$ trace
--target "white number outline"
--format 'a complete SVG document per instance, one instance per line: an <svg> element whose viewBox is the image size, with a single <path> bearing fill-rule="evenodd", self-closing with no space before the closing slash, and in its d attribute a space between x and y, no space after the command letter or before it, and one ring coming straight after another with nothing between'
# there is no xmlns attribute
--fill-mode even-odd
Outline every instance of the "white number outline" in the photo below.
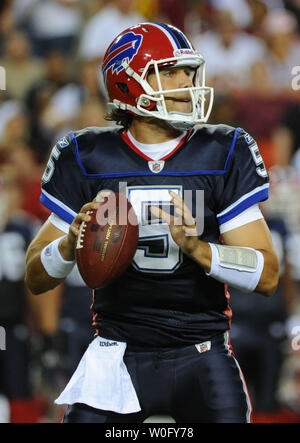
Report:
<svg viewBox="0 0 300 443"><path fill-rule="evenodd" d="M264 178L266 178L268 177L268 173L265 166L264 162L259 150L257 143L248 146L252 155L254 161L256 165L257 166L256 171L258 175Z"/></svg>
<svg viewBox="0 0 300 443"><path fill-rule="evenodd" d="M145 204L170 203L171 197L170 200L161 199L159 200L156 198L152 200L146 199L141 201L140 209L142 213L137 212L138 207L134 207L137 214L140 226L140 233L144 226L153 226L153 229L157 231L152 236L140 234L139 241L142 242L146 240L150 242L149 246L141 245L138 246L137 251L132 262L133 267L137 270L144 273L172 274L175 270L179 268L183 260L183 255L181 250L172 237L168 226L166 222L158 223L153 223L142 224L142 214ZM126 191L128 200L132 203L131 197L133 191L172 190L182 196L182 185L164 185L166 186L158 185L151 186L127 186ZM151 268L144 264L142 262L148 259L163 258L169 259L170 257L169 253L172 248L173 261L175 262L174 258L176 253L176 263L171 267L163 269L161 267ZM147 252L151 246L151 242L157 241L159 239L167 239L164 243L164 249L163 253L151 253ZM144 253L143 257L141 258L138 251L143 251ZM160 226L163 230L163 232L158 232Z"/></svg>
<svg viewBox="0 0 300 443"><path fill-rule="evenodd" d="M48 183L52 177L55 169L55 164L53 158L56 160L58 160L61 154L61 152L57 146L58 145L55 145L52 150L48 161L42 178L42 182L44 183Z"/></svg>

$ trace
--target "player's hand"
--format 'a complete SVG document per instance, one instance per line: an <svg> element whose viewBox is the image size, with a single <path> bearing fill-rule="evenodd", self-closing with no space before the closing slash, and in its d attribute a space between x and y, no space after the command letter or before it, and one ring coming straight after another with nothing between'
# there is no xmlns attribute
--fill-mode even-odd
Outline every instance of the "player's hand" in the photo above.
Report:
<svg viewBox="0 0 300 443"><path fill-rule="evenodd" d="M71 261L75 259L75 249L77 238L80 232L80 226L82 222L90 222L91 218L88 213L92 210L97 210L100 206L104 199L108 195L107 191L103 191L98 193L94 200L82 206L82 207L70 226L68 234L59 244L59 249L63 259L67 261Z"/></svg>
<svg viewBox="0 0 300 443"><path fill-rule="evenodd" d="M174 205L174 216L171 215L159 208L154 206L151 207L151 212L158 218L163 220L169 224L170 231L172 236L174 240L181 249L185 254L190 255L194 251L197 246L199 242L197 234L196 223L189 209L186 205L181 197L176 193L170 190L169 193L172 197L171 201Z"/></svg>

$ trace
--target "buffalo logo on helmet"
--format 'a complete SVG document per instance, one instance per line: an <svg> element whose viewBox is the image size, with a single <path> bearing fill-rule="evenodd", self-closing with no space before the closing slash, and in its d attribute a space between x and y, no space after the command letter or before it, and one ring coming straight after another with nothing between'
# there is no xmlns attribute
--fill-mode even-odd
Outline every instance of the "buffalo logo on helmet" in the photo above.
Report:
<svg viewBox="0 0 300 443"><path fill-rule="evenodd" d="M129 32L119 37L120 38L111 46L106 55L103 67L103 73L105 77L110 68L113 73L117 72L118 74L125 68L121 65L125 60L129 64L133 59L138 52L142 42L143 38L142 34L136 34L132 32Z"/></svg>

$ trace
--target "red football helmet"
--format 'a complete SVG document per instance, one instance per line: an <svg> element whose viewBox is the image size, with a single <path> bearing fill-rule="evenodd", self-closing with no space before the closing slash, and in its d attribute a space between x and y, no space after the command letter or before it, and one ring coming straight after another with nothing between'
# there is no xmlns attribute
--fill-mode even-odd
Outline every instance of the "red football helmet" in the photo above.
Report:
<svg viewBox="0 0 300 443"><path fill-rule="evenodd" d="M140 116L152 116L166 121L174 128L183 130L191 128L196 124L206 122L211 111L213 99L213 89L205 85L205 62L202 56L197 52L184 34L178 29L168 24L156 23L142 23L123 31L111 44L105 53L102 70L109 99L108 110L121 109ZM183 89L163 90L161 84L159 73L159 67L170 66L187 66L196 69L193 81L193 86ZM188 91L193 105L192 113L168 112L165 101L165 95L174 92ZM146 79L150 70L155 72L159 89L154 91Z"/></svg>

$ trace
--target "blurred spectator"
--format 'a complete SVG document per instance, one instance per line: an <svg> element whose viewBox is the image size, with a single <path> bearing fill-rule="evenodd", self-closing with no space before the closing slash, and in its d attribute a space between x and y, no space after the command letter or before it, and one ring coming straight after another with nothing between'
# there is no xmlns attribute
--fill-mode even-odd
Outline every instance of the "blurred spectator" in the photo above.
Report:
<svg viewBox="0 0 300 443"><path fill-rule="evenodd" d="M300 148L300 127L299 123L300 119L300 102L298 103L291 103L288 107L282 118L281 125L289 129L290 130L293 137L293 153L295 154ZM299 178L300 176L300 168L299 170Z"/></svg>
<svg viewBox="0 0 300 443"><path fill-rule="evenodd" d="M93 291L87 287L82 279L76 266L66 280L63 286L63 300L60 316L60 329L64 335L66 366L66 381L68 381L76 369L83 354L92 340L94 335L94 329L92 326L92 313L90 309L92 302Z"/></svg>
<svg viewBox="0 0 300 443"><path fill-rule="evenodd" d="M187 10L186 2L179 0L160 0L158 4L159 8L158 13L158 18L154 21L160 21L169 23L179 28L183 31L185 30L185 17Z"/></svg>
<svg viewBox="0 0 300 443"><path fill-rule="evenodd" d="M300 267L299 258L300 236L300 182L295 168L291 165L292 151L292 133L286 128L278 127L273 132L271 142L273 161L273 166L269 169L270 181L270 198L262 204L264 212L267 217L279 217L284 219L287 225L290 234L287 241L287 255L293 278L300 284Z"/></svg>
<svg viewBox="0 0 300 443"><path fill-rule="evenodd" d="M251 11L248 4L247 0L212 0L211 2L213 7L218 11L230 11L234 20L234 21L239 28L246 28L250 25L252 17L251 15Z"/></svg>
<svg viewBox="0 0 300 443"><path fill-rule="evenodd" d="M194 38L194 45L199 52L203 55L206 61L206 65L207 77L210 84L215 87L216 92L225 92L235 88L246 88L249 83L249 73L252 65L264 57L266 48L262 41L241 31L234 22L230 12L226 11L216 14L215 29L206 32Z"/></svg>
<svg viewBox="0 0 300 443"><path fill-rule="evenodd" d="M286 90L290 93L292 92L291 83L292 79L291 74L293 67L299 65L300 57L300 51L299 36L297 36L297 22L292 13L284 10L274 10L268 14L263 25L265 36L269 51L266 55L265 61L271 82L272 87L274 91L282 90Z"/></svg>
<svg viewBox="0 0 300 443"><path fill-rule="evenodd" d="M36 221L20 210L22 190L17 177L13 170L7 168L1 171L0 198L1 215L0 228L0 244L2 253L0 259L0 325L5 328L6 336L6 350L0 352L0 393L9 400L9 407L8 416L10 422L36 422L39 417L39 413L34 406L33 391L30 369L29 331L27 321L28 311L27 294L24 284L24 266L26 249L34 236L39 225Z"/></svg>
<svg viewBox="0 0 300 443"><path fill-rule="evenodd" d="M104 105L99 99L91 98L84 103L81 107L79 112L74 122L74 129L77 130L91 126L105 127L108 123L105 119L106 109Z"/></svg>
<svg viewBox="0 0 300 443"><path fill-rule="evenodd" d="M190 38L194 44L195 39L199 37L199 34L204 32L211 28L213 21L213 17L215 12L211 5L209 1L201 2L193 0L189 2L189 6L186 13L184 18L185 20L184 26L186 35Z"/></svg>
<svg viewBox="0 0 300 443"><path fill-rule="evenodd" d="M286 245L288 234L283 220L274 218L267 220L280 266L279 277L279 284L272 298L267 298L255 293L247 294L233 288L229 288L230 296L230 305L233 311L231 334L232 345L246 379L254 411L254 423L257 416L268 413L274 413L281 408L278 399L278 394L280 373L284 356L284 345L286 341L286 323L295 306L296 292L296 286L291 276L286 256Z"/></svg>
<svg viewBox="0 0 300 443"><path fill-rule="evenodd" d="M300 31L300 1L298 0L283 0L284 4L286 9L293 13L296 19L297 19L298 27L298 34Z"/></svg>
<svg viewBox="0 0 300 443"><path fill-rule="evenodd" d="M3 161L6 154L9 150L11 146L20 142L28 138L28 123L25 112L25 109L22 103L11 100L5 100L0 106L0 153Z"/></svg>
<svg viewBox="0 0 300 443"><path fill-rule="evenodd" d="M136 24L146 21L145 18L133 11L133 0L111 0L103 9L89 20L84 29L81 39L79 52L82 59L102 59L109 45L117 35L125 29Z"/></svg>
<svg viewBox="0 0 300 443"><path fill-rule="evenodd" d="M16 29L22 30L30 36L31 42L33 38L30 23L29 24L30 19L30 15L34 6L37 4L38 0L11 0L10 12L14 25Z"/></svg>
<svg viewBox="0 0 300 443"><path fill-rule="evenodd" d="M25 33L18 31L13 31L7 38L5 42L4 52L4 56L0 63L0 65L4 67L6 71L6 81L7 91L11 96L13 98L17 100L23 100L30 86L31 86L43 76L44 72L44 68L43 63L39 60L31 57L30 46L30 42Z"/></svg>
<svg viewBox="0 0 300 443"><path fill-rule="evenodd" d="M41 132L48 134L52 134L52 143L69 131L74 128L74 123L80 111L82 105L88 100L93 99L98 102L102 99L100 95L98 72L95 68L95 62L87 60L82 62L78 69L78 74L77 78L60 88L52 94L48 102L40 113L39 118L39 124ZM101 117L104 111L101 108L100 119L102 123ZM97 115L92 120L98 121Z"/></svg>
<svg viewBox="0 0 300 443"><path fill-rule="evenodd" d="M134 0L134 8L141 16L145 17L147 21L156 21L159 14L159 10L160 2L159 0Z"/></svg>
<svg viewBox="0 0 300 443"><path fill-rule="evenodd" d="M53 142L60 137L60 134L64 134L72 129L72 123L79 111L81 102L84 98L81 96L82 88L75 83L69 83L69 84L60 89L51 96L49 101L40 114L39 122L42 132L52 134L52 142Z"/></svg>
<svg viewBox="0 0 300 443"><path fill-rule="evenodd" d="M214 104L210 118L210 124L223 124L223 122L231 126L236 127L240 126L240 122L238 121L237 114L237 109L234 101L230 93L225 93L216 95L214 100Z"/></svg>
<svg viewBox="0 0 300 443"><path fill-rule="evenodd" d="M263 29L262 31L263 24L268 13L268 8L266 4L263 0L247 0L248 5L251 12L251 21L248 25L246 29L249 33L257 36L262 37L263 35Z"/></svg>
<svg viewBox="0 0 300 443"><path fill-rule="evenodd" d="M296 152L293 158L293 162L292 163L294 167L296 170L298 177L299 183L300 181L300 147Z"/></svg>
<svg viewBox="0 0 300 443"><path fill-rule="evenodd" d="M54 136L51 130L46 130L41 124L40 120L53 95L61 88L68 84L70 80L70 66L66 62L63 53L56 51L52 51L47 56L45 60L45 73L44 77L30 88L26 97L26 105L28 110L30 110L29 115L30 133L31 145L35 150L41 160L45 160L49 153L49 150L52 144Z"/></svg>
<svg viewBox="0 0 300 443"><path fill-rule="evenodd" d="M65 380L64 375L66 364L64 356L63 342L59 328L59 319L62 303L62 285L59 286L53 290L37 296L28 293L28 300L32 319L31 350L31 370L34 375L33 382L35 392L44 406L40 419L40 421L49 422L56 422L60 421L60 410L54 407L54 401L57 396L58 391L62 388Z"/></svg>
<svg viewBox="0 0 300 443"><path fill-rule="evenodd" d="M272 144L273 166L269 169L270 181L270 198L262 204L265 213L268 218L273 217L278 217L282 218L286 221L289 231L293 233L300 230L300 185L295 168L291 167L292 145L292 135L288 129L278 127L273 131L272 138Z"/></svg>
<svg viewBox="0 0 300 443"><path fill-rule="evenodd" d="M287 129L291 133L293 146L292 149L292 162L291 160L292 165L295 169L298 176L299 184L300 182L300 127L299 123L300 119L300 103L293 103L288 107L287 111L284 115L281 123L282 127Z"/></svg>
<svg viewBox="0 0 300 443"><path fill-rule="evenodd" d="M3 0L0 5L0 16L5 12L6 12L8 4L9 4L9 1L7 0Z"/></svg>
<svg viewBox="0 0 300 443"><path fill-rule="evenodd" d="M6 154L6 163L11 166L17 175L22 188L22 194L20 206L27 214L33 216L41 221L45 221L49 215L49 211L43 207L39 200L40 192L40 184L42 175L45 165L38 163L35 153L24 143L19 142L18 144L12 144Z"/></svg>
<svg viewBox="0 0 300 443"><path fill-rule="evenodd" d="M294 412L295 416L295 422L300 422L300 358L299 349L297 350L291 350L287 356L283 365L280 383L279 392L279 397L282 403L284 403L288 408ZM297 346L299 346L299 338L297 341ZM295 340L295 336L290 338ZM298 327L299 329L299 322Z"/></svg>
<svg viewBox="0 0 300 443"><path fill-rule="evenodd" d="M252 66L250 73L251 75L251 87L243 91L236 91L232 92L232 97L236 111L237 118L239 125L247 129L254 136L258 143L267 167L267 169L273 164L272 155L272 133L275 128L280 125L284 114L291 104L291 97L281 93L274 92L271 87L267 70L263 62Z"/></svg>
<svg viewBox="0 0 300 443"><path fill-rule="evenodd" d="M13 0L2 0L0 4L0 53L2 56L3 46L3 42L6 36L10 33L11 33L14 28L14 23L13 16L11 12L11 6L13 2Z"/></svg>
<svg viewBox="0 0 300 443"><path fill-rule="evenodd" d="M82 22L82 17L80 4L80 0L31 0L30 8L28 12L28 24L32 33L36 55L44 57L50 51L57 49L61 50L67 58L72 53Z"/></svg>

